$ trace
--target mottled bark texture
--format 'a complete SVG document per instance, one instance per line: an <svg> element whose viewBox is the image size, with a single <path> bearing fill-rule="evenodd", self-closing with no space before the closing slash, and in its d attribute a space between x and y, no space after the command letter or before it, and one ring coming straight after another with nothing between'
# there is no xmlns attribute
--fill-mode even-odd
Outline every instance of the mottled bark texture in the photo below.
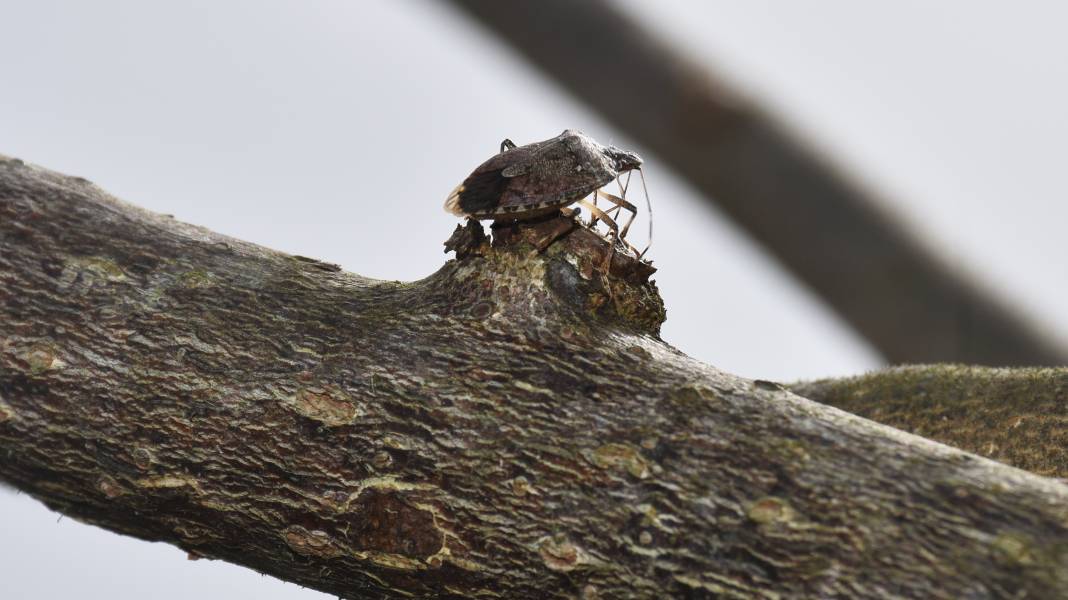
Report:
<svg viewBox="0 0 1068 600"><path fill-rule="evenodd" d="M894 368L857 377L806 382L789 386L795 393L895 427L1046 476L1068 478L1068 369L1005 369L952 365L926 365Z"/></svg>
<svg viewBox="0 0 1068 600"><path fill-rule="evenodd" d="M657 339L663 310L647 271L618 255L608 276L601 269L605 245L561 220L501 231L492 247L472 228L460 230L449 243L464 255L424 280L408 284L368 280L320 262L274 252L119 203L83 181L3 159L0 175L0 477L65 514L121 533L175 544L196 555L230 561L345 598L979 598L1068 597L1068 488L1053 481L903 433L797 396L774 384L741 379L690 359Z"/></svg>

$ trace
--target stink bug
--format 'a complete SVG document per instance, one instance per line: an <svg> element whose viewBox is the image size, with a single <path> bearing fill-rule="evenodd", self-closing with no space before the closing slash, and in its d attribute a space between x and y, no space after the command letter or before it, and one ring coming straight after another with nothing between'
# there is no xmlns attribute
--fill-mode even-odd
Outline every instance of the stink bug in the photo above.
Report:
<svg viewBox="0 0 1068 600"><path fill-rule="evenodd" d="M592 219L587 225L591 227L600 221L607 225L616 238L641 258L649 248L640 253L625 241L626 234L637 213L636 207L625 199L626 186L620 181L621 197L606 192L600 189L622 175L635 170L641 171L642 160L637 154L610 146L604 146L579 131L569 129L551 139L518 147L510 140L503 140L499 153L483 163L449 194L444 208L453 215L479 220L511 221L530 219L555 213L576 202L591 211ZM596 205L597 197L606 199L614 205L617 217L620 210L627 210L632 215L621 230L614 219ZM592 194L594 202L584 199Z"/></svg>

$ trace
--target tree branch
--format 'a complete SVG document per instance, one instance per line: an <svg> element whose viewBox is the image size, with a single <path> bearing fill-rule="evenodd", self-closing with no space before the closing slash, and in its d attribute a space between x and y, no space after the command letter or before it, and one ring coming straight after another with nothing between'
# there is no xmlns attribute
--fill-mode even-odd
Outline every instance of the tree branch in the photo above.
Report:
<svg viewBox="0 0 1068 600"><path fill-rule="evenodd" d="M892 368L858 377L799 383L789 387L795 393L858 415L1046 476L1068 478L1068 405L1066 401L1068 369L1000 369L951 365L929 365Z"/></svg>
<svg viewBox="0 0 1068 600"><path fill-rule="evenodd" d="M70 516L125 534L175 544L198 556L223 559L346 598L976 597L1062 597L1068 589L1068 487L801 399L773 384L742 379L698 363L661 342L655 334L664 311L646 270L620 257L603 275L604 242L558 219L501 233L492 247L471 227L449 241L462 257L426 279L408 284L368 280L323 263L267 250L120 203L86 182L3 159L0 163L0 461L0 477Z"/></svg>
<svg viewBox="0 0 1068 600"><path fill-rule="evenodd" d="M1020 312L974 283L913 236L866 191L840 174L829 162L798 141L760 107L711 76L707 66L695 64L625 15L614 3L603 0L547 0L519 3L490 0L452 0L455 5L488 27L540 69L658 155L768 249L796 276L810 286L892 363L951 362L998 365L1062 365L1068 363L1068 349L1020 316Z"/></svg>

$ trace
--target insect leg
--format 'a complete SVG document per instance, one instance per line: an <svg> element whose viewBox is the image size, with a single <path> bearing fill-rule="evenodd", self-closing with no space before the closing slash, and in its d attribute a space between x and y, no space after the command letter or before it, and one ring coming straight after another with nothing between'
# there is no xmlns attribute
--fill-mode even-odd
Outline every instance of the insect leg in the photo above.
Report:
<svg viewBox="0 0 1068 600"><path fill-rule="evenodd" d="M588 228L592 229L596 226L598 219L598 213L596 213L591 210L591 217L589 223L587 224ZM597 207L597 192L593 193L592 201L593 207ZM599 214L604 214L603 212Z"/></svg>
<svg viewBox="0 0 1068 600"><path fill-rule="evenodd" d="M610 240L609 246L602 269L606 273L608 273L615 250L615 241L622 241L619 236L619 228L615 221L602 210L592 203L584 199L578 201L578 204L590 210L592 214L605 223L614 235L614 239Z"/></svg>
<svg viewBox="0 0 1068 600"><path fill-rule="evenodd" d="M599 190L596 195L604 198L615 205L617 216L621 209L625 209L630 213L630 217L621 230L615 230L617 237L626 247L637 255L639 255L638 250L625 239L630 227L637 215L637 210L635 206L622 198L606 192Z"/></svg>
<svg viewBox="0 0 1068 600"><path fill-rule="evenodd" d="M516 144L507 138L501 142L500 147L500 152L503 153L508 150L512 150L512 149L516 148Z"/></svg>
<svg viewBox="0 0 1068 600"><path fill-rule="evenodd" d="M588 209L593 216L595 222L598 220L603 221L616 237L618 239L619 230L618 226L612 218L608 214L595 204L584 198L577 202L577 204ZM591 228L593 223L590 224Z"/></svg>

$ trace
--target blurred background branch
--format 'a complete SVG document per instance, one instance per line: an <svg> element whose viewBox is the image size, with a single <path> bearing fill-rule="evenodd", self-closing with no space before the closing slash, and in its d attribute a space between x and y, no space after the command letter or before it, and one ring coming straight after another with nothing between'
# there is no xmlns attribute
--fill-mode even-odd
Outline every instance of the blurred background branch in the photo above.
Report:
<svg viewBox="0 0 1068 600"><path fill-rule="evenodd" d="M864 417L1044 476L1063 478L1068 477L1068 409L1064 401L1064 390L1068 384L1068 369L1000 369L954 365L916 365L887 369L854 377L825 379L794 384L788 387L795 393Z"/></svg>
<svg viewBox="0 0 1068 600"><path fill-rule="evenodd" d="M908 231L869 193L796 139L757 105L714 77L707 67L693 62L637 24L610 1L545 0L535 3L504 3L491 0L452 0L453 4L488 27L549 76L668 163L825 300L891 362L959 362L993 365L1064 365L1068 351L1008 305L955 269Z"/></svg>

